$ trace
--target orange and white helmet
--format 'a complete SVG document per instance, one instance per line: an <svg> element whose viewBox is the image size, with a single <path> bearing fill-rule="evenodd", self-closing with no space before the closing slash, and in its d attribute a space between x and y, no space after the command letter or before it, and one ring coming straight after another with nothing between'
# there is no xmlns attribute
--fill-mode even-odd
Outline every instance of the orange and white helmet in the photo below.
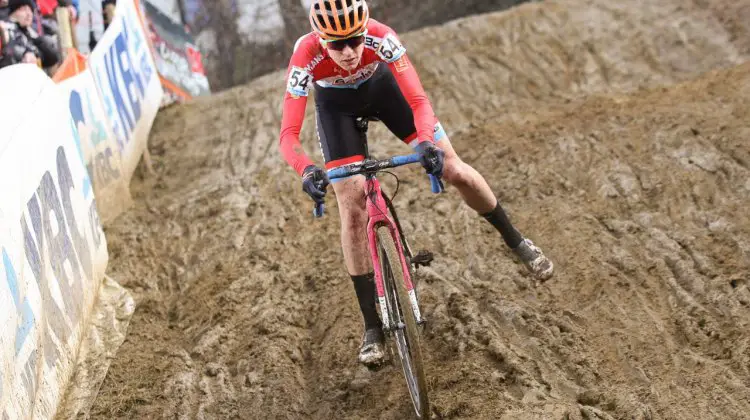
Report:
<svg viewBox="0 0 750 420"><path fill-rule="evenodd" d="M310 10L309 18L313 31L319 34L320 37L325 40L332 40L343 39L362 32L365 30L369 19L369 11L365 0L313 0Z"/></svg>

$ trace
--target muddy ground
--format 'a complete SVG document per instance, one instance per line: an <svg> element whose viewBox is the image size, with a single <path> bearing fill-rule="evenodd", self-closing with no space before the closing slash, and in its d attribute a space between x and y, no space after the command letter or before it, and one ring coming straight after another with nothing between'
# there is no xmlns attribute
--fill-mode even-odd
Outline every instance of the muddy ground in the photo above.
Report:
<svg viewBox="0 0 750 420"><path fill-rule="evenodd" d="M435 417L458 419L750 419L750 75L750 1L688 0L572 0L528 4L506 12L469 18L403 36L436 110L460 155L486 177L520 229L542 246L557 265L555 278L541 285L533 281L505 248L497 234L462 202L453 187L443 196L432 195L425 177L415 168L396 171L403 182L395 203L414 243L437 254L433 267L419 271L421 304L431 323L422 341ZM132 291L138 304L127 339L113 362L90 417L100 419L333 419L409 419L411 409L399 367L394 364L372 374L355 364L361 325L353 290L343 265L335 200L330 196L327 217L315 221L297 178L276 152L284 74L276 72L236 89L160 113L150 143L158 175L132 184L136 206L106 228L110 254L110 275ZM371 132L371 150L375 156L409 152L379 126ZM320 161L309 117L302 137L307 151Z"/></svg>

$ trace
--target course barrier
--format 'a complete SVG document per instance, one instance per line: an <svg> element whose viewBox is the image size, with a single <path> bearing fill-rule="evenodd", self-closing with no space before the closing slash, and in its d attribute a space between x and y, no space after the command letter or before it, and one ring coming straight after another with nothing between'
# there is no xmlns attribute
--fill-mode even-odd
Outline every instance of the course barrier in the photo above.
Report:
<svg viewBox="0 0 750 420"><path fill-rule="evenodd" d="M102 222L114 219L130 205L129 182L146 148L149 134L164 95L147 34L142 23L142 12L138 0L119 0L113 21L88 57L71 50L54 81L34 65L16 65L0 70L0 93L14 100L0 102L0 318L0 419L52 419L59 410L63 398L93 401L93 392L67 390L73 377L95 391L106 370L107 361L91 365L78 359L111 353L111 348L122 342L124 331L118 331L106 350L93 348L86 336L109 323L91 319L95 301L104 302L99 290L106 290L120 302L119 318L132 311L132 299L124 289L116 292L116 284L109 279L107 288L102 288L108 257ZM81 403L74 401L74 413L85 409ZM98 307L97 314L115 313Z"/></svg>
<svg viewBox="0 0 750 420"><path fill-rule="evenodd" d="M2 263L0 286L0 358L0 419L51 418L75 366L78 349L107 264L107 250L90 179L82 158L83 151L77 130L68 110L68 101L61 89L34 65L16 65L0 70L0 91L15 99L0 103L0 186L0 248Z"/></svg>
<svg viewBox="0 0 750 420"><path fill-rule="evenodd" d="M99 211L103 216L103 223L110 221L131 204L128 180L123 172L121 156L122 146L117 142L107 116L91 71L85 71L66 80L59 85L67 97L70 113L78 131L81 142L83 157L92 181Z"/></svg>
<svg viewBox="0 0 750 420"><path fill-rule="evenodd" d="M163 93L146 34L141 24L140 13L133 1L125 1L118 4L113 21L88 59L89 70L93 76L116 141L120 149L122 166L125 178L129 180L146 148L149 133L160 106Z"/></svg>
<svg viewBox="0 0 750 420"><path fill-rule="evenodd" d="M129 189L130 180L147 146L148 136L164 95L158 75L146 32L142 24L139 2L131 0L119 2L112 22L89 56L82 62L80 53L69 54L55 78L69 95L70 111L83 140L84 158L92 178L103 223L107 223L115 218L131 204Z"/></svg>

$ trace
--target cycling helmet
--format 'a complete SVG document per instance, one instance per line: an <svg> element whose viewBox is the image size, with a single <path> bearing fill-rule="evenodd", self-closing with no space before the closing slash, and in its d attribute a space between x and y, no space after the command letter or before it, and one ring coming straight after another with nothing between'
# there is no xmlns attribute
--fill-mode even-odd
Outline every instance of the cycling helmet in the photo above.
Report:
<svg viewBox="0 0 750 420"><path fill-rule="evenodd" d="M343 39L362 32L365 30L369 17L369 11L365 0L313 0L310 10L309 18L313 31L317 33L322 39L327 40Z"/></svg>

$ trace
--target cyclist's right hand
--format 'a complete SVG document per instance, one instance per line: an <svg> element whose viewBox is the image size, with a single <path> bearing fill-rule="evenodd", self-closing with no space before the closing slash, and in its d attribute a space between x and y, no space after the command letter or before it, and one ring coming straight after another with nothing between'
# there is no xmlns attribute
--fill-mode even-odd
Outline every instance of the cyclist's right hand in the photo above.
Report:
<svg viewBox="0 0 750 420"><path fill-rule="evenodd" d="M328 176L324 170L314 165L310 165L304 169L302 177L302 188L313 200L317 204L323 204L326 193L326 189L329 183Z"/></svg>

